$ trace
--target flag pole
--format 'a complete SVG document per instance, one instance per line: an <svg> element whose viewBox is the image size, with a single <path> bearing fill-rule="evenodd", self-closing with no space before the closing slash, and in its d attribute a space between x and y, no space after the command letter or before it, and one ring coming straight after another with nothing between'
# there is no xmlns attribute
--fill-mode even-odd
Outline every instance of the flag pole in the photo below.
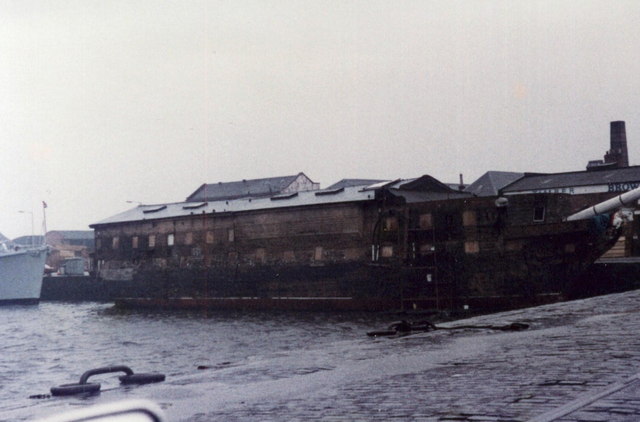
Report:
<svg viewBox="0 0 640 422"><path fill-rule="evenodd" d="M46 244L46 235L47 231L46 218L46 213L47 203L44 201L42 201L43 213L43 245Z"/></svg>

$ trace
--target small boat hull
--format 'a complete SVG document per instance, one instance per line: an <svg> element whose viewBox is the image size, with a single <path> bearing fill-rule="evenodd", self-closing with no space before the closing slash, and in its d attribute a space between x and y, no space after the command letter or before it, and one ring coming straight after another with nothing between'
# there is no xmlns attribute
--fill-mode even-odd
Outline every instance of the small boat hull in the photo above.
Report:
<svg viewBox="0 0 640 422"><path fill-rule="evenodd" d="M40 299L43 273L47 252L47 247L37 248L6 252L0 255L0 305L13 304L37 304Z"/></svg>

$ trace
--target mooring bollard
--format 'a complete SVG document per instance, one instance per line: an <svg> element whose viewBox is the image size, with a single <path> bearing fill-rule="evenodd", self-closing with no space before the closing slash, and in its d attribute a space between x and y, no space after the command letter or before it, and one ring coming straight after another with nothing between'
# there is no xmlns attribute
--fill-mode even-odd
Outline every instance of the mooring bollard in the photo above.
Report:
<svg viewBox="0 0 640 422"><path fill-rule="evenodd" d="M119 377L121 384L144 384L165 381L165 375L157 373L141 373L135 374L129 367L122 365L92 369L84 372L80 378L79 383L75 384L64 384L50 389L53 396L63 396L83 394L94 394L99 392L101 387L100 383L87 383L89 377L101 374L117 372L123 372L126 374Z"/></svg>
<svg viewBox="0 0 640 422"><path fill-rule="evenodd" d="M123 384L145 384L150 383L161 382L165 380L165 375L156 373L139 373L137 374L131 374L118 377L122 385Z"/></svg>

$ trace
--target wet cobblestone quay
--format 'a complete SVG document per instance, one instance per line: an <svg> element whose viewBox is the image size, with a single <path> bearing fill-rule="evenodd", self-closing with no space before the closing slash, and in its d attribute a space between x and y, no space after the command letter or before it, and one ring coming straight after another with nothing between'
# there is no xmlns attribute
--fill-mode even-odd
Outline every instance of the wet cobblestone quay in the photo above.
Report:
<svg viewBox="0 0 640 422"><path fill-rule="evenodd" d="M348 348L338 345L324 355L309 355L299 361L298 366L317 366L306 373L299 368L289 368L300 375L263 380L256 393L238 392L186 419L191 421L210 420L241 421L276 420L300 421L304 420L497 421L557 420L566 422L589 421L640 421L640 382L633 381L600 398L602 392L640 373L640 291L623 293L485 316L449 323L441 326L504 324L519 322L530 324L529 331L503 332L470 329L421 333L402 337L369 339ZM585 397L594 399L583 405L567 407ZM224 382L225 375L219 373L217 382ZM229 371L228 379L239 376ZM178 406L168 413L180 410Z"/></svg>

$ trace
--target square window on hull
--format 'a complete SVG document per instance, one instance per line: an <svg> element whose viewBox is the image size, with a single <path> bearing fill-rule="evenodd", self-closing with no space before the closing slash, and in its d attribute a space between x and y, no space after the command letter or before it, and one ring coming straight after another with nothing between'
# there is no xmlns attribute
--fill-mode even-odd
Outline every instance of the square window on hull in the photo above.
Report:
<svg viewBox="0 0 640 422"><path fill-rule="evenodd" d="M384 258L388 258L392 257L394 253L394 249L393 246L382 246L381 251L381 256Z"/></svg>
<svg viewBox="0 0 640 422"><path fill-rule="evenodd" d="M534 208L533 222L543 222L545 218L545 207L543 206L538 206Z"/></svg>

